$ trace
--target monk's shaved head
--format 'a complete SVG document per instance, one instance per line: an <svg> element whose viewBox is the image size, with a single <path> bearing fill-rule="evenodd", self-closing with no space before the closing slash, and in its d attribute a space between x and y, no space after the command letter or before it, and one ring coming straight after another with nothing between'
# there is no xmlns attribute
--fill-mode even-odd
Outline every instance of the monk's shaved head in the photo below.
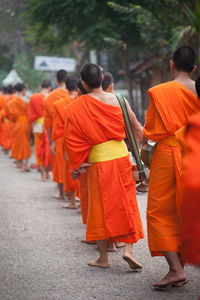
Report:
<svg viewBox="0 0 200 300"><path fill-rule="evenodd" d="M42 86L40 87L45 89L46 88L50 88L52 86L50 81L46 80L44 80L41 85Z"/></svg>
<svg viewBox="0 0 200 300"><path fill-rule="evenodd" d="M15 85L14 90L18 92L21 92L26 89L26 85L22 83L19 83Z"/></svg>
<svg viewBox="0 0 200 300"><path fill-rule="evenodd" d="M69 89L67 90L71 92L77 90L77 81L78 81L76 77L74 76L70 76L68 77L67 78L65 82L66 86L66 88Z"/></svg>
<svg viewBox="0 0 200 300"><path fill-rule="evenodd" d="M77 87L79 89L82 95L83 94L87 94L88 92L83 86L82 81L80 80L78 80Z"/></svg>
<svg viewBox="0 0 200 300"><path fill-rule="evenodd" d="M59 70L57 73L56 78L58 83L64 83L65 82L68 75L67 71L63 70Z"/></svg>
<svg viewBox="0 0 200 300"><path fill-rule="evenodd" d="M172 59L177 70L177 71L181 71L189 73L194 69L196 61L196 56L195 52L191 47L187 46L182 46L178 48L177 48L173 54Z"/></svg>
<svg viewBox="0 0 200 300"><path fill-rule="evenodd" d="M105 72L103 75L102 87L105 92L113 82L114 81L113 78L112 74L109 72Z"/></svg>
<svg viewBox="0 0 200 300"><path fill-rule="evenodd" d="M101 69L98 65L90 63L84 65L83 66L80 73L81 77L82 80L86 83L89 88L93 89L101 87L102 83L102 73Z"/></svg>

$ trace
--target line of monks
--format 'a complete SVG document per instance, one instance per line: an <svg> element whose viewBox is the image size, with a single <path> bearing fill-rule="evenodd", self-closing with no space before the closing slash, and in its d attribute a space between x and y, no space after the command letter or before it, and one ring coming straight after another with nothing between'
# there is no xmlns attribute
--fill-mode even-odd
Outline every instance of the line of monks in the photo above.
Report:
<svg viewBox="0 0 200 300"><path fill-rule="evenodd" d="M122 112L115 93L112 75L108 72L103 74L99 66L89 63L82 67L79 81L73 76L69 76L65 70L58 71L56 80L58 87L52 91L51 83L47 81L42 82L40 93L31 94L29 102L26 97L26 86L20 83L13 88L9 86L4 88L0 100L0 144L6 154L10 149L10 155L22 172L30 171L28 161L31 155L30 137L32 132L34 136L34 148L37 166L41 174L41 180L46 182L51 170L53 179L57 183L59 194L55 197L63 200L67 197L71 202L63 208L77 209L77 195L80 199L83 224L86 224L86 242L98 244L99 257L89 262L90 266L109 268L107 251L116 251L116 247L124 247L123 258L132 269L141 269L142 265L133 256L132 245L145 237L136 198L136 184L132 174L133 168L125 142L125 126ZM169 271L165 277L152 285L156 288L164 288L170 285L178 287L188 282L184 269L185 263L200 264L200 178L199 174L200 164L199 154L200 140L200 79L195 82L189 77L196 69L196 54L190 46L182 46L175 51L170 62L170 68L174 80L155 86L148 91L150 103L144 128L138 121L127 101L126 103L128 113L134 134L138 142L146 143L148 139L157 143L151 166L148 197L147 212L148 240L151 256L164 256L169 266Z"/></svg>

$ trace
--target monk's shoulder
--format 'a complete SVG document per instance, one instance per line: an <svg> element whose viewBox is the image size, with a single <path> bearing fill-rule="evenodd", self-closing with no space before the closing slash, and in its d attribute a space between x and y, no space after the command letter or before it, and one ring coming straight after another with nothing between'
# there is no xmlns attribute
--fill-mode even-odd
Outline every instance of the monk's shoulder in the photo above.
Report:
<svg viewBox="0 0 200 300"><path fill-rule="evenodd" d="M162 90L170 89L174 89L174 81L167 81L169 82L162 83L155 86L154 86L148 90L149 93L153 93L158 92Z"/></svg>

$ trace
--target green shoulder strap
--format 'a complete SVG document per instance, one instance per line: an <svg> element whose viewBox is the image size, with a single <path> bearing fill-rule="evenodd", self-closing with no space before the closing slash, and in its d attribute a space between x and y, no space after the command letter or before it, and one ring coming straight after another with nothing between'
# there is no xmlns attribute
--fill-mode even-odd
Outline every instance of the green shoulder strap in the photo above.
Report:
<svg viewBox="0 0 200 300"><path fill-rule="evenodd" d="M132 128L128 112L127 106L125 100L123 96L119 94L116 94L116 96L122 110L125 124L127 137L129 142L131 152L135 159L136 160L137 168L139 172L139 177L141 182L143 181L147 181L142 162L140 157L139 150L137 144Z"/></svg>

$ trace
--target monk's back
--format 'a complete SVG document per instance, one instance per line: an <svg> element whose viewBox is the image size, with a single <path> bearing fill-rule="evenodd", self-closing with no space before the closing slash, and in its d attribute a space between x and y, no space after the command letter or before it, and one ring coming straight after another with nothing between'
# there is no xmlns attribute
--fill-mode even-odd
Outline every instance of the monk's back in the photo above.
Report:
<svg viewBox="0 0 200 300"><path fill-rule="evenodd" d="M170 135L174 135L177 130L184 126L188 122L188 118L198 110L200 109L200 102L194 93L181 83L177 81L169 81L169 82L158 85L152 88L148 92L150 99L150 107L147 113L146 118L146 123L144 127L144 135L148 138L154 140L159 140L166 137Z"/></svg>
<svg viewBox="0 0 200 300"><path fill-rule="evenodd" d="M124 122L122 112L120 107L108 104L97 99L89 95L83 95L76 100L68 106L68 110L67 114L70 120L77 128L81 133L87 141L94 145L105 142L109 140L123 140L124 136Z"/></svg>

